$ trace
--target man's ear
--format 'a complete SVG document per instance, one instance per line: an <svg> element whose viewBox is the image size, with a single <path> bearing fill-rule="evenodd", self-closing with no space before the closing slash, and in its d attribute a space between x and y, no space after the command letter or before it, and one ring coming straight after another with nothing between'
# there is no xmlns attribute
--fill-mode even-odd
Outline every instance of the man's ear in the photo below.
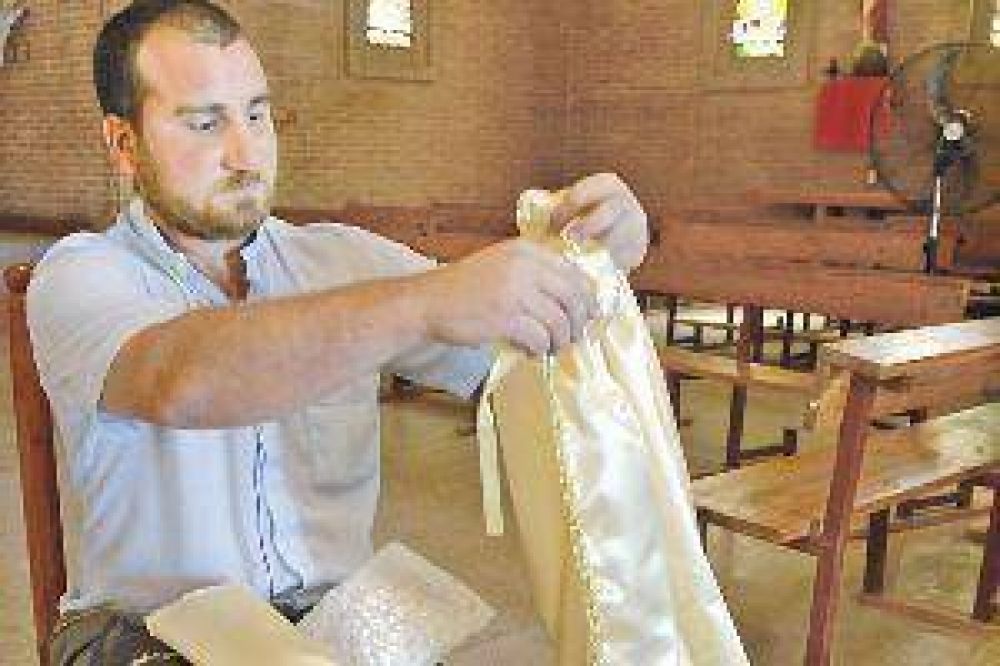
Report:
<svg viewBox="0 0 1000 666"><path fill-rule="evenodd" d="M115 172L121 175L134 176L137 170L137 162L138 136L134 126L131 122L116 115L110 114L104 117L102 121L102 135Z"/></svg>

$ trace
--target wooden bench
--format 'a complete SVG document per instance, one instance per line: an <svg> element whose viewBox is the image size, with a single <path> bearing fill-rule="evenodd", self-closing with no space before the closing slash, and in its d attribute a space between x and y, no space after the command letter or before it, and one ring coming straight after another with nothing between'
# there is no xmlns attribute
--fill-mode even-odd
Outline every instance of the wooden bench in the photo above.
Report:
<svg viewBox="0 0 1000 666"><path fill-rule="evenodd" d="M763 328L763 308L824 313L839 319L876 322L895 327L907 327L956 321L962 319L969 290L969 282L958 278L855 268L840 268L775 261L725 261L687 256L682 253L666 255L660 246L630 279L636 287L651 292L679 294L710 302L743 303L743 318L736 350L737 360L742 363L758 363L762 360ZM728 433L726 439L726 466L737 467L744 458L770 453L789 453L795 449L795 432L786 428L780 445L757 448L755 453L745 452L741 446L748 388L754 387L735 373L721 374L719 363L709 359L704 362L715 367L715 377L733 383ZM672 368L664 357L664 369L677 397L679 393L679 379L684 376L700 376L695 367Z"/></svg>
<svg viewBox="0 0 1000 666"><path fill-rule="evenodd" d="M883 221L843 218L820 225L805 221L761 217L757 212L758 217L741 220L698 221L667 216L659 220L660 240L653 252L676 258L696 260L710 258L717 262L769 262L783 264L794 270L804 265L862 270L881 270L921 272L923 268L924 223L920 220L901 218ZM809 351L800 358L808 365L814 362L818 336L829 342L831 334L795 330L793 321L796 310L787 309L779 330L782 343L780 363L786 367L792 365L795 342L806 343ZM940 266L947 269L953 265L959 235L957 225L949 222L942 230L938 261ZM696 344L701 326L694 331ZM811 311L801 310L807 320ZM668 327L668 340L672 339L672 332ZM727 342L732 342L732 335L727 335Z"/></svg>
<svg viewBox="0 0 1000 666"><path fill-rule="evenodd" d="M673 374L687 375L725 381L736 386L749 386L760 387L801 396L808 396L815 392L816 384L815 375L764 364L712 354L706 354L674 346L669 346L658 349L659 359L663 367Z"/></svg>
<svg viewBox="0 0 1000 666"><path fill-rule="evenodd" d="M409 246L418 239L427 235L430 229L429 212L426 208L414 207L371 206L356 204L350 204L340 208L320 209L283 207L275 208L273 212L278 217L294 224L308 224L322 222L331 222L354 225Z"/></svg>
<svg viewBox="0 0 1000 666"><path fill-rule="evenodd" d="M964 220L961 226L961 236L956 254L956 261L951 270L959 274L975 276L1000 282L1000 205L996 205L979 213L970 219Z"/></svg>
<svg viewBox="0 0 1000 666"><path fill-rule="evenodd" d="M697 221L667 218L660 224L660 244L668 248L670 253L691 257L713 257L719 260L745 261L766 260L859 268L884 269L920 272L924 266L923 246L925 239L926 223L921 220L906 218L882 221L852 220L833 222L819 226L808 222L773 218L750 219L741 221ZM959 234L956 224L946 224L942 230L938 262L943 269L953 265Z"/></svg>
<svg viewBox="0 0 1000 666"><path fill-rule="evenodd" d="M5 232L35 234L45 236L59 237L80 231L87 231L92 230L89 226L70 218L50 217L43 217L31 215L7 213L0 213L0 231Z"/></svg>
<svg viewBox="0 0 1000 666"><path fill-rule="evenodd" d="M517 233L512 223L499 218L497 209L462 205L436 204L420 207L366 206L354 204L338 209L309 209L279 208L274 211L277 216L295 223L336 222L358 226L406 245L426 255L445 262L454 261Z"/></svg>
<svg viewBox="0 0 1000 666"><path fill-rule="evenodd" d="M833 192L825 189L812 191L772 189L759 189L747 192L747 199L763 206L797 209L802 209L814 222L821 223L833 216L842 217L849 211L855 211L869 218L879 219L889 213L904 211L907 206L890 192L883 189L860 190Z"/></svg>
<svg viewBox="0 0 1000 666"><path fill-rule="evenodd" d="M828 665L842 576L843 558L853 515L869 515L869 525L864 590L867 599L882 608L911 609L915 606L887 597L883 588L890 508L963 481L993 487L993 506L981 573L972 614L974 621L987 622L997 613L995 600L1000 574L1000 402L986 403L897 430L876 432L867 425L879 408L952 408L956 401L983 401L983 390L1000 388L1000 320L994 319L921 328L843 342L821 350L822 391L815 410L814 444L809 451L694 481L693 492L702 527L714 524L818 557L805 661L808 666ZM970 622L956 620L954 613L922 608L909 615L947 627ZM879 407L878 396L885 391L889 396Z"/></svg>

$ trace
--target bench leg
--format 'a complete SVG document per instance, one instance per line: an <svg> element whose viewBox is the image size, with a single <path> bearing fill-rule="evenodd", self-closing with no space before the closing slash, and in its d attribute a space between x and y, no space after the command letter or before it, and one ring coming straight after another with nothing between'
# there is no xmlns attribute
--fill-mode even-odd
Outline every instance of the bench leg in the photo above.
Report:
<svg viewBox="0 0 1000 666"><path fill-rule="evenodd" d="M728 430L726 444L726 469L734 469L739 467L742 457L741 443L743 433L747 394L746 387L737 386L732 389Z"/></svg>
<svg viewBox="0 0 1000 666"><path fill-rule="evenodd" d="M783 428L782 445L782 455L791 456L797 454L797 445L798 441L797 434L797 430L793 428Z"/></svg>
<svg viewBox="0 0 1000 666"><path fill-rule="evenodd" d="M735 306L731 304L727 304L726 309L726 322L732 325L735 321ZM735 340L735 331L732 327L726 329L726 343L731 346Z"/></svg>
<svg viewBox="0 0 1000 666"><path fill-rule="evenodd" d="M862 465L865 438L876 390L874 383L852 375L840 425L837 449L829 495L823 520L823 530L816 544L819 548L810 614L805 662L807 666L829 666L843 573L845 547L851 530L851 514Z"/></svg>
<svg viewBox="0 0 1000 666"><path fill-rule="evenodd" d="M831 662L831 650L835 617L839 600L839 592L843 571L843 562L844 546L842 538L840 544L828 544L821 553L817 563L807 641L805 661L805 666L829 666Z"/></svg>
<svg viewBox="0 0 1000 666"><path fill-rule="evenodd" d="M794 334L794 311L786 311L783 325L781 354L779 364L782 367L790 367L791 363L793 338Z"/></svg>
<svg viewBox="0 0 1000 666"><path fill-rule="evenodd" d="M669 295L667 298L667 315L666 344L670 345L674 343L676 338L675 328L677 311L677 296L673 295Z"/></svg>
<svg viewBox="0 0 1000 666"><path fill-rule="evenodd" d="M815 369L818 362L818 357L819 343L813 341L809 342L807 362L807 367L811 369Z"/></svg>
<svg viewBox="0 0 1000 666"><path fill-rule="evenodd" d="M680 392L681 388L680 383L680 375L674 372L668 371L665 378L676 424L680 428L681 421Z"/></svg>
<svg viewBox="0 0 1000 666"><path fill-rule="evenodd" d="M888 540L891 510L886 508L869 515L869 525L866 543L866 558L863 587L864 592L870 594L883 594L885 583L885 568L888 545Z"/></svg>
<svg viewBox="0 0 1000 666"><path fill-rule="evenodd" d="M764 331L761 318L758 322L755 333L752 346L752 353L751 360L756 363L761 363L763 359L764 343Z"/></svg>
<svg viewBox="0 0 1000 666"><path fill-rule="evenodd" d="M993 486L993 502L983 555L983 560L972 615L973 619L984 622L989 622L997 611L996 595L1000 581L1000 486Z"/></svg>
<svg viewBox="0 0 1000 666"><path fill-rule="evenodd" d="M971 509L974 497L975 484L967 481L959 484L955 495L956 507L960 509Z"/></svg>

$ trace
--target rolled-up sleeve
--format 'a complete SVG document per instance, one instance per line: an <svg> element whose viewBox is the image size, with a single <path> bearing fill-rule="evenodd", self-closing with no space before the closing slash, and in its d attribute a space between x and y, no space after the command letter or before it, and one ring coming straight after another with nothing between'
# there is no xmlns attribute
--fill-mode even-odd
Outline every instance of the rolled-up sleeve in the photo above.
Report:
<svg viewBox="0 0 1000 666"><path fill-rule="evenodd" d="M492 364L492 353L488 347L467 347L436 343L430 343L396 356L386 367L387 371L423 385L443 390L467 399L485 379ZM356 257L363 258L356 266L359 280L403 276L438 269L437 262L404 245L359 228L336 225L315 225L315 231L347 234L351 243L356 244Z"/></svg>
<svg viewBox="0 0 1000 666"><path fill-rule="evenodd" d="M63 240L51 249L35 269L27 294L27 317L33 349L42 384L50 400L61 436L71 455L77 455L99 408L106 375L119 350L131 336L150 326L176 317L187 309L183 299L151 294L139 261L98 234L79 234Z"/></svg>

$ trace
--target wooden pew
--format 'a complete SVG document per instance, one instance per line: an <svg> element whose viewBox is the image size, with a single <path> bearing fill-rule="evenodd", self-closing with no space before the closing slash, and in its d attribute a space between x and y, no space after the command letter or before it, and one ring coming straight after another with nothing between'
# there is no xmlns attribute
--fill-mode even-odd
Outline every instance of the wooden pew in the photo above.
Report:
<svg viewBox="0 0 1000 666"><path fill-rule="evenodd" d="M848 219L821 225L798 221L780 221L767 218L737 222L702 222L686 220L665 220L661 227L660 245L669 248L669 254L743 261L766 260L811 263L819 265L921 272L924 265L923 246L925 238L925 223L907 218L882 221ZM959 229L950 223L942 231L939 252L939 265L944 269L953 265Z"/></svg>
<svg viewBox="0 0 1000 666"><path fill-rule="evenodd" d="M762 261L839 267L920 272L923 267L924 222L907 218L897 218L881 221L840 217L820 225L806 221L768 218L758 211L754 217L738 220L699 221L668 216L658 219L659 241L654 251L671 257L711 258L718 261L753 262ZM781 365L791 366L793 344L798 341L809 345L809 353L804 357L808 365L813 364L818 344L837 338L836 331L829 329L795 331L793 324L796 312L788 309L779 328L782 341ZM939 265L949 269L953 264L958 238L958 227L950 223L943 228L939 252ZM694 327L696 347L701 328L726 328L731 325L696 321L676 317L676 305L671 305L668 311L669 321ZM673 339L673 324L668 326L668 341ZM726 342L732 342L732 336L727 333Z"/></svg>
<svg viewBox="0 0 1000 666"><path fill-rule="evenodd" d="M952 270L957 273L1000 282L1000 205L996 205L963 222L961 226L961 236L957 251L956 262Z"/></svg>
<svg viewBox="0 0 1000 666"><path fill-rule="evenodd" d="M327 221L357 226L402 243L424 254L445 262L454 261L494 243L516 234L516 230L509 218L500 218L498 209L464 204L449 205L438 203L421 207L366 206L355 204L331 210L283 208L275 209L275 215L291 222L302 224Z"/></svg>
<svg viewBox="0 0 1000 666"><path fill-rule="evenodd" d="M751 304L758 307L824 314L836 318L875 322L896 326L939 323L961 319L969 289L968 281L960 278L866 269L828 267L814 264L766 260L740 263L724 260L655 253L629 279L635 288L647 292L681 295L710 302Z"/></svg>
<svg viewBox="0 0 1000 666"><path fill-rule="evenodd" d="M969 282L959 278L852 268L835 268L806 263L798 264L776 261L732 262L674 254L666 257L661 251L651 254L631 279L637 289L653 292L676 294L711 302L743 304L743 315L735 363L726 365L707 355L689 356L667 347L660 357L675 404L679 402L680 381L683 376L710 377L727 381L733 385L729 425L726 441L726 467L735 469L745 458L776 453L791 454L795 449L795 431L785 430L781 445L746 452L741 445L748 388L805 385L795 375L796 371L784 369L748 372L744 368L761 360L762 314L764 308L820 313L840 319L876 322L894 327L908 327L962 320L969 291Z"/></svg>
<svg viewBox="0 0 1000 666"><path fill-rule="evenodd" d="M844 553L854 515L869 515L868 549L864 582L866 602L942 626L972 628L973 622L957 619L955 614L916 606L885 595L884 574L890 509L909 500L965 481L993 488L993 507L972 618L983 624L996 615L996 596L1000 575L1000 402L982 403L982 388L1000 385L1000 319L935 326L853 340L826 347L822 355L823 388L815 412L814 445L806 452L694 481L693 494L703 528L711 523L815 556L817 565L805 661L808 666L824 666L830 663L832 639L842 579ZM936 408L952 409L957 400L980 400L979 405L893 431L874 431L868 427L881 393L891 394L887 404L911 408L927 406L929 397ZM932 389L913 392L914 385Z"/></svg>
<svg viewBox="0 0 1000 666"><path fill-rule="evenodd" d="M429 207L430 219L436 233L454 232L467 233L475 233L500 237L516 236L518 232L515 221L513 203L508 207L486 206L470 203L433 202Z"/></svg>
<svg viewBox="0 0 1000 666"><path fill-rule="evenodd" d="M753 190L747 193L747 199L761 206L803 210L808 217L818 224L835 217L843 218L849 211L871 219L881 219L888 213L905 211L908 206L886 189L876 189L841 191L830 191L824 188L809 191L802 189L793 190L769 188Z"/></svg>
<svg viewBox="0 0 1000 666"><path fill-rule="evenodd" d="M8 213L0 213L0 231L5 232L37 234L47 236L59 237L79 231L88 231L92 230L89 226L72 218L54 217L47 217Z"/></svg>
<svg viewBox="0 0 1000 666"><path fill-rule="evenodd" d="M426 208L410 207L370 206L350 204L341 208L321 209L282 207L277 208L273 211L276 216L294 224L308 224L320 222L333 222L357 226L404 244L411 245L419 239L426 236L430 230L429 212Z"/></svg>

